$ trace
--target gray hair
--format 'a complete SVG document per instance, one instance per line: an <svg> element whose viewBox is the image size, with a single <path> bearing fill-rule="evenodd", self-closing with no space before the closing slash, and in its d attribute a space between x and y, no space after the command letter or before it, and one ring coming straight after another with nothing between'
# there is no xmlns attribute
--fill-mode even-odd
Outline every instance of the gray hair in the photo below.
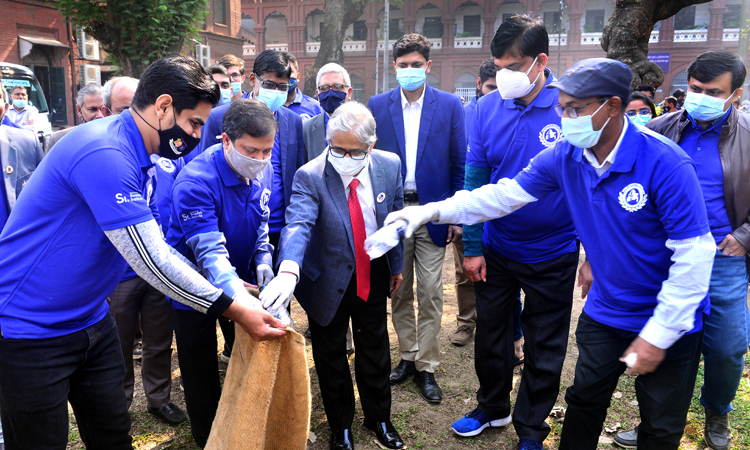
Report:
<svg viewBox="0 0 750 450"><path fill-rule="evenodd" d="M79 90L77 95L76 102L79 108L82 108L85 101L85 96L95 96L102 95L102 86L95 84L88 84Z"/></svg>
<svg viewBox="0 0 750 450"><path fill-rule="evenodd" d="M326 133L326 139L330 143L334 135L339 132L350 132L354 134L361 143L366 143L369 147L377 140L376 131L376 122L369 109L359 102L354 101L350 101L339 106L331 117L330 117Z"/></svg>
<svg viewBox="0 0 750 450"><path fill-rule="evenodd" d="M320 84L320 80L322 76L328 73L340 73L343 77L346 85L351 87L351 82L350 77L346 69L340 65L336 63L327 63L318 71L316 79L316 89Z"/></svg>
<svg viewBox="0 0 750 450"><path fill-rule="evenodd" d="M125 80L138 84L139 80L131 77L121 76L119 77L114 77L108 80L105 84L102 91L104 106L111 110L111 98L112 92L116 84L120 82Z"/></svg>

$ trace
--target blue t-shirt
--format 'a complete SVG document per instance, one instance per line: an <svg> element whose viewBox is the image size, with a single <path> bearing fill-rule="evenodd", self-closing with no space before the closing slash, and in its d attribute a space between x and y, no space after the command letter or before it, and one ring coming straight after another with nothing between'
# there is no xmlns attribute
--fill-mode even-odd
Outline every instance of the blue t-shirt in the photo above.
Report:
<svg viewBox="0 0 750 450"><path fill-rule="evenodd" d="M121 114L79 125L44 158L25 187L0 237L0 327L5 338L41 339L67 335L83 329L101 320L108 312L107 297L121 280L126 266L125 261L103 232L153 220L153 215L148 203L148 172L153 166L139 131L129 111Z"/></svg>
<svg viewBox="0 0 750 450"><path fill-rule="evenodd" d="M467 141L470 145L471 140L471 136L473 129L473 123L474 115L478 99L477 97L473 97L471 102L465 105L464 108L465 125Z"/></svg>
<svg viewBox="0 0 750 450"><path fill-rule="evenodd" d="M572 146L565 140L539 154L515 179L525 191L537 198L561 191L592 267L594 281L583 310L594 320L608 326L639 333L653 313L662 284L668 277L673 252L664 245L668 239L679 240L703 235L709 232L708 221L700 187L692 161L675 143L642 127L628 125L612 167L600 177L583 156L583 149ZM710 309L707 295L696 310L694 332L702 329L702 314Z"/></svg>
<svg viewBox="0 0 750 450"><path fill-rule="evenodd" d="M241 181L228 165L222 145L218 143L186 165L177 177L173 187L171 221L166 242L195 264L195 257L187 242L191 237L210 232L220 232L224 235L230 262L241 279L250 282L255 282L255 266L262 262L270 265L272 250L269 245L262 245L258 241L264 216L269 217L269 201L274 175L270 164L248 185ZM174 307L181 309L192 309L174 301Z"/></svg>
<svg viewBox="0 0 750 450"><path fill-rule="evenodd" d="M679 142L680 147L691 157L695 165L705 201L711 232L717 244L733 231L726 209L724 186L724 174L719 149L719 142L722 126L726 125L732 106L725 114L705 130L688 115L690 123L684 130Z"/></svg>
<svg viewBox="0 0 750 450"><path fill-rule="evenodd" d="M530 160L542 151L554 145L562 136L560 118L554 110L559 94L559 90L543 88L535 99L527 106L515 100L504 100L498 91L494 91L480 98L476 105L466 160L467 166L491 169L490 183L496 183L503 178L512 178L527 166ZM562 192L556 191L508 216L485 223L482 241L485 246L511 260L527 264L548 261L576 250L575 229ZM552 74L548 71L547 85L553 81Z"/></svg>
<svg viewBox="0 0 750 450"><path fill-rule="evenodd" d="M285 225L285 202L282 165L280 150L280 134L277 132L272 151L271 162L273 169L273 186L270 201L269 233L280 233ZM274 113L278 118L278 114Z"/></svg>
<svg viewBox="0 0 750 450"><path fill-rule="evenodd" d="M304 122L324 112L318 101L306 95L302 94L298 87L297 89L295 98L292 103L287 106L286 107L297 114L302 120Z"/></svg>

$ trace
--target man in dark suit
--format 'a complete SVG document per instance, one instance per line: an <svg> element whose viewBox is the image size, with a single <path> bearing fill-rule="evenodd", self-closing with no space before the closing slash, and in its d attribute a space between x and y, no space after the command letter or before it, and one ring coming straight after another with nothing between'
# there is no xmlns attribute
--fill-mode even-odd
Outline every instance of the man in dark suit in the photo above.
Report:
<svg viewBox="0 0 750 450"><path fill-rule="evenodd" d="M341 105L351 99L353 91L349 74L341 65L334 63L327 63L318 71L316 79L316 93L325 112L314 117L303 123L303 133L306 152L306 161L311 161L324 152L327 146L326 139L326 129L331 114Z"/></svg>
<svg viewBox="0 0 750 450"><path fill-rule="evenodd" d="M416 205L446 199L463 188L466 141L463 107L458 97L432 88L424 82L431 67L429 41L420 34L409 34L400 38L393 46L394 65L400 87L369 99L368 107L376 118L380 147L401 157L401 172L404 178L404 199L406 205ZM422 397L430 403L442 402L442 393L433 376L439 364L439 342L443 304L442 268L446 243L458 241L462 235L461 226L428 224L416 231L412 237L404 241L404 283L392 300L393 323L399 339L401 360L391 373L391 383L396 384L404 382L414 374ZM417 273L418 324L414 317L412 280L415 269Z"/></svg>
<svg viewBox="0 0 750 450"><path fill-rule="evenodd" d="M261 293L261 301L267 310L287 306L293 291L310 318L313 354L326 414L332 431L331 449L353 449L351 430L354 415L355 399L346 352L345 337L350 318L354 326L354 340L358 350L355 365L358 390L365 416L364 425L375 431L380 442L388 448L403 448L403 442L390 421L391 394L388 377L390 358L387 328L387 296L397 290L401 282L403 250L401 244L381 257L371 261L364 249L364 240L380 227L388 213L402 208L403 200L398 157L373 149L376 139L374 118L362 104L349 102L338 109L330 119L326 136L330 144L326 152L302 167L295 176L291 205L286 212L287 224L281 236L279 273Z"/></svg>

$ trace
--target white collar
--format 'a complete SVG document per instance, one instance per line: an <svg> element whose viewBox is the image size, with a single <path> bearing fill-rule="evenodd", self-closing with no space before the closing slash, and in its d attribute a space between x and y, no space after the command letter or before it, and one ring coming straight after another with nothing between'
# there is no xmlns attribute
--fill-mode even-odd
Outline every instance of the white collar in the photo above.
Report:
<svg viewBox="0 0 750 450"><path fill-rule="evenodd" d="M617 153L621 145L624 136L629 125L629 120L625 117L623 128L616 144L605 160L600 164L597 159L593 152L588 148L584 149L583 153L586 158L591 165L596 168L603 168L608 162L610 166L614 164Z"/></svg>
<svg viewBox="0 0 750 450"><path fill-rule="evenodd" d="M420 109L423 107L423 103L426 90L427 86L426 81L423 85L424 88L422 93L419 99L411 105L419 105ZM403 88L399 87L400 95L401 97L402 109L406 108L409 104L409 103L404 94Z"/></svg>

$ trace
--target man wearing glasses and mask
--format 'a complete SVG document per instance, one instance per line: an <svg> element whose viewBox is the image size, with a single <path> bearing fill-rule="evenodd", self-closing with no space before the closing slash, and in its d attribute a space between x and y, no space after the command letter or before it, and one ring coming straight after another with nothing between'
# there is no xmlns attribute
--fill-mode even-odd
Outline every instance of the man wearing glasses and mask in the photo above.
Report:
<svg viewBox="0 0 750 450"><path fill-rule="evenodd" d="M316 93L320 101L320 105L325 112L304 123L303 130L307 161L312 160L323 152L327 147L326 138L326 130L330 117L338 107L351 99L353 91L351 87L350 77L345 68L335 63L328 63L318 71L316 79Z"/></svg>

